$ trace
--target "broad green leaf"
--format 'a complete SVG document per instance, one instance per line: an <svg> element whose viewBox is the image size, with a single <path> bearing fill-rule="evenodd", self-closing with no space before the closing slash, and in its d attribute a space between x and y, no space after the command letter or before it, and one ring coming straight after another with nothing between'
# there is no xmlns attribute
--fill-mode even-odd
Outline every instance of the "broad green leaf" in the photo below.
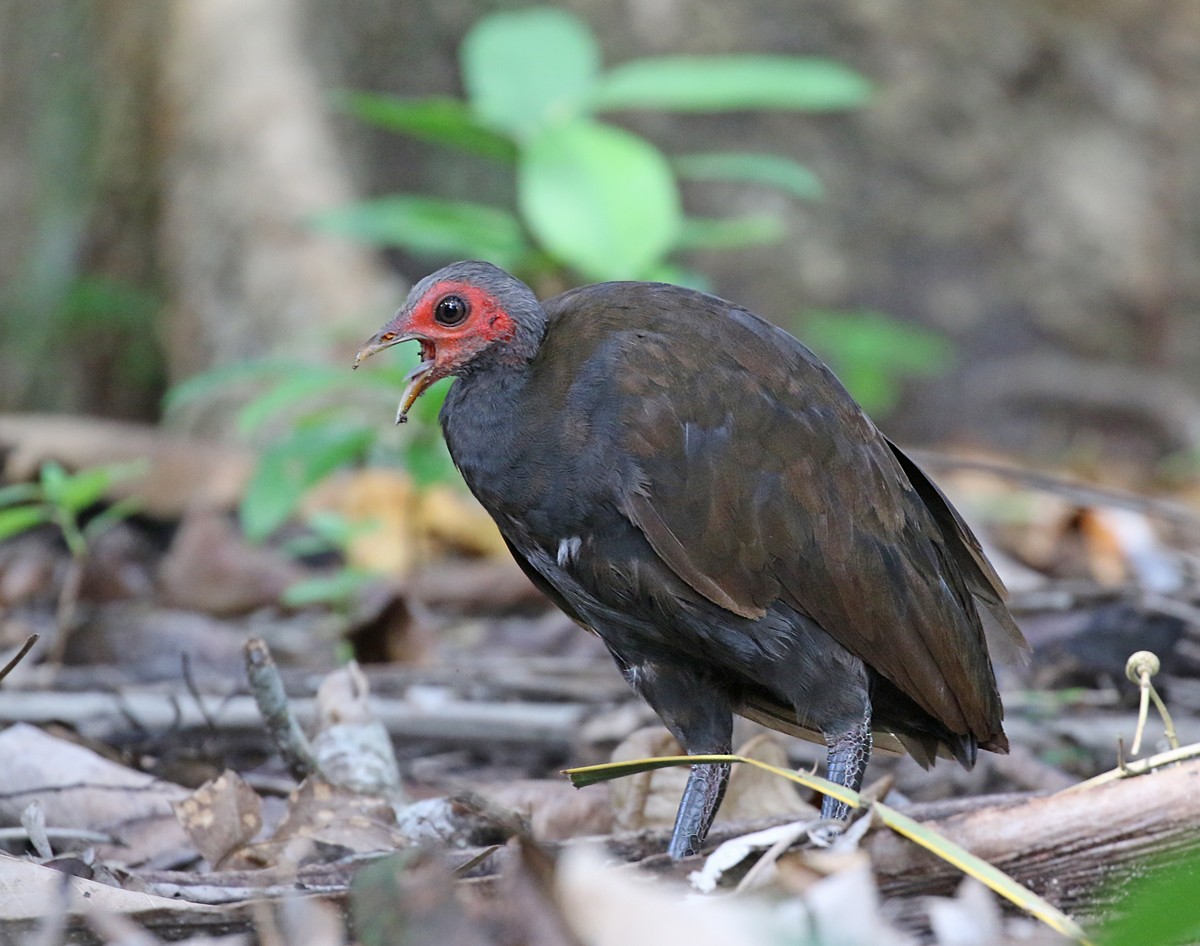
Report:
<svg viewBox="0 0 1200 946"><path fill-rule="evenodd" d="M638 60L615 67L600 78L591 104L598 109L656 109L703 112L774 109L820 111L852 108L865 103L872 89L868 81L846 66L828 59L758 55L713 57L667 57Z"/></svg>
<svg viewBox="0 0 1200 946"><path fill-rule="evenodd" d="M679 196L666 158L647 142L623 130L587 121L576 121L551 129L531 142L518 163L518 205L531 230L548 251L592 279L637 278L659 261L674 243L680 223Z"/></svg>
<svg viewBox="0 0 1200 946"><path fill-rule="evenodd" d="M344 551L355 537L377 531L383 526L380 520L352 521L342 514L331 510L317 510L306 516L305 523L309 531L287 538L282 544L283 550L290 556L297 558L326 554L333 551Z"/></svg>
<svg viewBox="0 0 1200 946"><path fill-rule="evenodd" d="M778 217L767 215L756 215L744 217L727 219L686 218L683 222L674 247L680 250L730 249L778 242L786 236L786 226Z"/></svg>
<svg viewBox="0 0 1200 946"><path fill-rule="evenodd" d="M1193 851L1182 857L1163 854L1155 863L1143 865L1131 879L1119 885L1119 901L1111 912L1111 918L1103 925L1098 938L1102 946L1171 946L1175 944L1200 942L1200 899L1196 895L1200 878L1200 852Z"/></svg>
<svg viewBox="0 0 1200 946"><path fill-rule="evenodd" d="M953 347L948 339L939 333L920 326L907 324L886 314L867 310L845 312L812 310L802 314L803 335L806 342L831 365L845 386L867 411L883 415L898 404L902 382L911 377L934 377L948 369L953 359Z"/></svg>
<svg viewBox="0 0 1200 946"><path fill-rule="evenodd" d="M0 541L19 535L37 526L51 521L53 514L51 509L43 505L30 505L26 506L17 506L0 510Z"/></svg>
<svg viewBox="0 0 1200 946"><path fill-rule="evenodd" d="M283 524L295 510L308 489L336 469L361 457L375 437L375 431L368 427L348 427L339 423L313 427L303 427L295 431L287 438L274 444L265 451L252 477L239 509L243 530L250 541L262 541Z"/></svg>
<svg viewBox="0 0 1200 946"><path fill-rule="evenodd" d="M516 159L516 147L510 139L478 123L465 103L456 99L441 97L405 99L383 94L359 92L342 92L335 99L344 111L365 122L431 143L445 145L493 159L512 161Z"/></svg>
<svg viewBox="0 0 1200 946"><path fill-rule="evenodd" d="M600 62L599 49L589 29L579 18L565 11L544 7L491 15L478 23L465 37L461 50L463 79L473 114L482 124L521 139L529 138L541 129L578 115L596 80Z"/></svg>
<svg viewBox="0 0 1200 946"><path fill-rule="evenodd" d="M679 176L685 179L706 181L721 180L767 186L803 199L815 199L821 197L823 192L821 182L811 170L790 158L777 155L732 152L680 156L672 158L672 164Z"/></svg>
<svg viewBox="0 0 1200 946"><path fill-rule="evenodd" d="M349 205L320 214L312 221L318 229L381 246L400 247L417 254L488 260L504 268L513 268L529 250L519 221L506 210L482 204L411 195L392 195Z"/></svg>

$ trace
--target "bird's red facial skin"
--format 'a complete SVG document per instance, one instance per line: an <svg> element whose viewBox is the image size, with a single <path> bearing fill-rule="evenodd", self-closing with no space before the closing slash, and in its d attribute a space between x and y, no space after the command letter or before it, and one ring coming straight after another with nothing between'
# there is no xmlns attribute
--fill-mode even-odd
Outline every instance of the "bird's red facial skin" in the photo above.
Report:
<svg viewBox="0 0 1200 946"><path fill-rule="evenodd" d="M429 383L452 374L496 342L512 339L515 334L515 326L512 319L490 294L476 286L453 281L436 283L415 305L402 325L397 327L397 335L410 334L418 336L421 342L423 360L434 360L434 366L430 372ZM446 326L436 319L437 305L449 296L456 296L467 303L468 313L461 323Z"/></svg>

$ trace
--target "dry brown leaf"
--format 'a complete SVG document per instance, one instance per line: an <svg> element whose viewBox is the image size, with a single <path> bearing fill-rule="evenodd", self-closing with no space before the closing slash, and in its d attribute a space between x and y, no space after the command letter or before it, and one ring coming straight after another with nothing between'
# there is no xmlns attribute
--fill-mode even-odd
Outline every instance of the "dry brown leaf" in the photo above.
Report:
<svg viewBox="0 0 1200 946"><path fill-rule="evenodd" d="M232 520L224 513L208 510L193 510L185 516L166 555L162 560L159 576L159 591L163 603L176 607L222 616L241 614L276 603L285 589L306 576L305 570L275 551L248 543Z"/></svg>
<svg viewBox="0 0 1200 946"><path fill-rule="evenodd" d="M396 827L395 811L389 802L377 797L359 794L336 788L323 780L309 777L289 795L287 813L270 839L251 845L230 860L230 868L268 867L289 863L296 848L291 842L299 840L311 842L311 848L300 863L340 857L350 852L359 853L394 850L405 846L406 840Z"/></svg>
<svg viewBox="0 0 1200 946"><path fill-rule="evenodd" d="M613 812L603 792L577 791L565 778L518 780L480 788L479 793L496 804L509 809L524 817L529 823L532 836L538 841L561 840L590 835L605 835L611 833L613 825Z"/></svg>
<svg viewBox="0 0 1200 946"><path fill-rule="evenodd" d="M253 840L263 826L261 800L251 787L236 773L227 769L221 776L202 785L187 798L172 804L176 816L201 855L216 869L224 867L227 860Z"/></svg>
<svg viewBox="0 0 1200 946"><path fill-rule="evenodd" d="M0 923L29 920L65 912L71 915L105 911L135 916L141 912L164 911L213 914L218 912L217 908L150 895L64 874L60 871L44 867L23 859L0 853Z"/></svg>
<svg viewBox="0 0 1200 946"><path fill-rule="evenodd" d="M49 827L85 828L110 834L123 842L119 845L98 845L98 855L133 865L188 847L187 837L176 820L170 804L186 797L186 790L102 758L91 750L49 735L29 724L17 723L0 732L0 759L4 760L4 793L0 800L0 822L19 825L22 811L34 800L40 801Z"/></svg>
<svg viewBox="0 0 1200 946"><path fill-rule="evenodd" d="M246 634L245 625L196 612L160 607L146 601L131 600L107 603L88 609L80 626L71 636L64 659L66 663L78 666L119 665L129 678L144 680L165 679L178 681L185 654L194 678L227 680L240 677L242 670L242 647Z"/></svg>
<svg viewBox="0 0 1200 946"><path fill-rule="evenodd" d="M549 603L512 558L507 555L482 558L449 558L416 567L409 588L412 596L426 606L441 613L493 615L549 607Z"/></svg>

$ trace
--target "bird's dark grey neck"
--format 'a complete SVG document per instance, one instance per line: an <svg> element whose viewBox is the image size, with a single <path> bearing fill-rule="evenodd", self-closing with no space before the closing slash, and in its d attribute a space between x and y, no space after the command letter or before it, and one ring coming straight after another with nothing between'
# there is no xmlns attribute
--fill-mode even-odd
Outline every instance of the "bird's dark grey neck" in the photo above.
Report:
<svg viewBox="0 0 1200 946"><path fill-rule="evenodd" d="M474 490L474 478L488 476L494 468L511 462L514 452L514 439L520 435L522 426L513 415L520 412L525 388L529 381L529 362L514 364L495 363L476 367L458 378L453 384L442 407L439 418L450 455Z"/></svg>

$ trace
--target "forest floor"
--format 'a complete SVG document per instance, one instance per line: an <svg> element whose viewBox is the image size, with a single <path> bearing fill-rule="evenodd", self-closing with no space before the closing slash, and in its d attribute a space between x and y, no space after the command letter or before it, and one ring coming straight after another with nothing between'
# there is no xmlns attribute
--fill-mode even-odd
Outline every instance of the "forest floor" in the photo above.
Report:
<svg viewBox="0 0 1200 946"><path fill-rule="evenodd" d="M865 784L866 813L838 838L816 825L817 795L758 767L739 764L704 856L673 864L663 854L686 770L667 767L576 790L563 768L678 753L652 713L631 694L602 646L542 600L504 553L483 513L453 487L420 494L401 476L378 470L347 474L310 501L348 515L376 514L387 524L333 553L298 526L259 546L245 541L232 514L250 462L242 451L173 440L146 427L92 435L18 418L0 418L4 485L31 480L48 458L73 471L137 455L149 463L140 480L119 485L140 504L71 554L59 524L42 524L0 543L0 644L11 657L35 633L39 639L0 685L1 925L13 943L209 942L414 944L909 943L1059 943L1080 932L1056 919L1056 908L1115 943L1152 895L1138 886L1156 858L1191 863L1200 809L1200 502L1194 494L1155 499L1014 468L985 457L918 456L973 524L1011 592L1010 604L1032 648L1031 659L999 666L1011 753L982 753L972 772L946 761L925 772L908 758L875 754ZM897 830L898 811L1003 871L1050 907L1048 926L964 877L962 866ZM745 723L737 729L738 755L810 773L825 750ZM116 489L85 510L84 524L121 499ZM1145 650L1156 656L1126 672L1130 655ZM364 580L357 568L385 564L384 574Z"/></svg>

